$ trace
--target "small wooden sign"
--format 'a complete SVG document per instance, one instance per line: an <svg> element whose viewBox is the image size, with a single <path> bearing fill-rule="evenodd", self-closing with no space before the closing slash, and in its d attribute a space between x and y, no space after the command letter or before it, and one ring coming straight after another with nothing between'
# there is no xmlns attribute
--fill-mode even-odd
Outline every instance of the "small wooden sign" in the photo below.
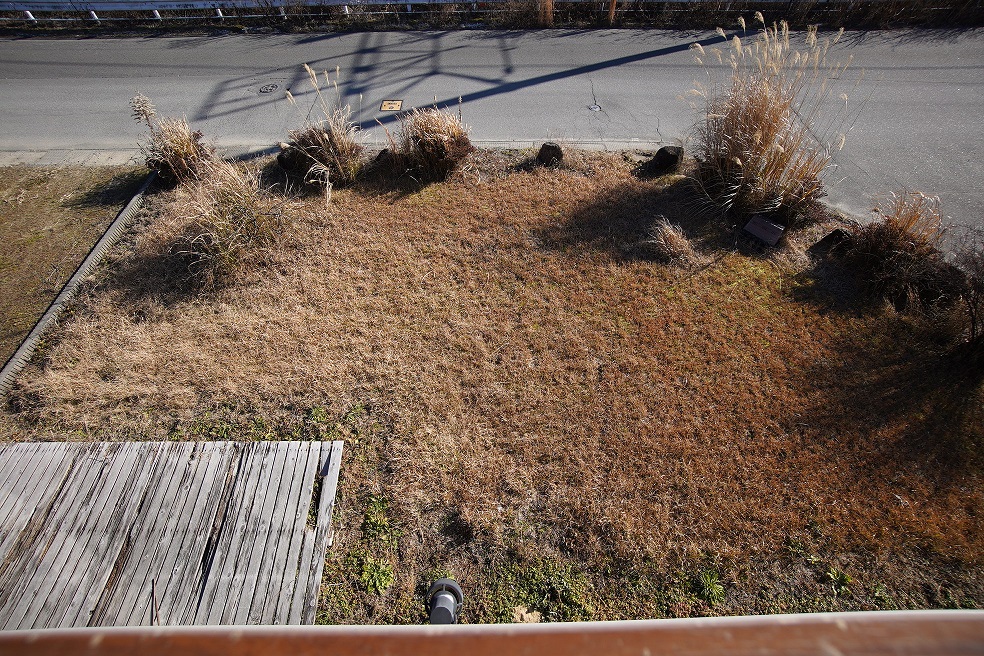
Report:
<svg viewBox="0 0 984 656"><path fill-rule="evenodd" d="M381 102L380 111L400 111L402 107L403 100L385 100Z"/></svg>
<svg viewBox="0 0 984 656"><path fill-rule="evenodd" d="M771 246L775 246L781 238L785 230L784 226L772 222L764 218L760 215L753 215L744 228L745 231Z"/></svg>

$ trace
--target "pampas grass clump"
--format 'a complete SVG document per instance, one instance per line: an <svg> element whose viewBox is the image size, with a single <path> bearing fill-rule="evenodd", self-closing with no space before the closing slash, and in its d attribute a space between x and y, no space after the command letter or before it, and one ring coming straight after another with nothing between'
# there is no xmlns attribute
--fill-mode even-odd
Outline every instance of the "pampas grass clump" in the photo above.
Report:
<svg viewBox="0 0 984 656"><path fill-rule="evenodd" d="M788 25L784 22L770 28L763 26L758 38L746 45L736 35L730 42L728 57L719 49L706 49L699 44L693 46L697 61L705 65L715 60L731 69L730 81L724 84L714 82L708 70L709 85L698 84L692 94L703 99L702 116L695 128L696 155L700 163L695 178L708 198L721 209L732 214L770 213L787 226L794 226L805 218L805 208L825 194L821 177L830 165L833 149L843 146L843 135L834 134L842 119L825 117L825 107L830 92L828 82L842 74L846 67L827 63L827 50L838 40L819 42L815 27L807 33L805 50L792 48Z"/></svg>
<svg viewBox="0 0 984 656"><path fill-rule="evenodd" d="M321 116L318 120L306 122L302 129L289 131L290 143L281 144L282 153L278 160L284 169L304 177L306 183L324 185L327 194L333 186L342 186L354 182L364 167L364 148L357 138L357 128L351 119L352 111L349 106L342 106L338 98L337 81L332 82L325 71L325 89L334 86L336 93L335 101L329 101L325 96L319 77L306 63L304 66L316 94L317 106ZM295 103L294 97L288 93L288 98Z"/></svg>
<svg viewBox="0 0 984 656"><path fill-rule="evenodd" d="M150 131L150 139L146 142L139 145L148 167L157 173L158 177L166 184L173 184L194 178L198 175L202 168L214 159L214 149L203 143L203 135L201 131L192 131L185 118L158 118L154 107L149 98L139 94L130 100L134 119L146 125Z"/></svg>

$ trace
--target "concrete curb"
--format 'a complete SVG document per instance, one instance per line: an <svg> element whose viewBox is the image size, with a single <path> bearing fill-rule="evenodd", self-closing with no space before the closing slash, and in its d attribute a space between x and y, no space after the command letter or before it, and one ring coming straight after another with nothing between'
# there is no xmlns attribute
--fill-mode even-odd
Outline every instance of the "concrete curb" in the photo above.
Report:
<svg viewBox="0 0 984 656"><path fill-rule="evenodd" d="M151 172L140 188L93 247L75 272L68 281L26 338L0 371L0 396L6 395L12 387L16 377L31 359L44 333L56 323L64 307L74 298L83 279L91 273L102 259L110 247L117 243L124 232L132 224L135 215L142 205L144 194L157 175Z"/></svg>

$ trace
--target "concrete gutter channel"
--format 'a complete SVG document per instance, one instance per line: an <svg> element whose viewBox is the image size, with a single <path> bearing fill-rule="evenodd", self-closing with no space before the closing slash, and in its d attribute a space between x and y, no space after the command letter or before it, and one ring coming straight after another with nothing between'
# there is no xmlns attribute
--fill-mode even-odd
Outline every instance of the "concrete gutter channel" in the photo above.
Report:
<svg viewBox="0 0 984 656"><path fill-rule="evenodd" d="M75 296L82 281L92 272L108 251L132 224L135 215L142 205L144 194L155 177L151 173L136 194L123 209L89 253L21 345L0 370L0 396L6 395L12 388L15 379L31 359L44 333L56 324L63 309ZM79 165L86 166L118 165L132 163L138 159L139 151L54 150L50 151L12 151L0 152L0 166L13 166L18 165L41 166ZM561 141L565 147L596 151L650 150L665 145L660 142L624 141ZM280 150L276 147L254 147L231 147L223 149L227 159L241 161L274 154ZM520 139L509 141L472 141L478 147L494 149L518 149L535 148L546 140Z"/></svg>
<svg viewBox="0 0 984 656"><path fill-rule="evenodd" d="M121 211L103 235L96 243L26 338L0 371L0 396L4 396L10 391L17 376L31 359L42 337L47 330L56 324L61 313L65 307L76 295L80 284L97 266L110 248L116 244L133 222L137 212L143 204L144 194L156 176L151 172L135 195Z"/></svg>

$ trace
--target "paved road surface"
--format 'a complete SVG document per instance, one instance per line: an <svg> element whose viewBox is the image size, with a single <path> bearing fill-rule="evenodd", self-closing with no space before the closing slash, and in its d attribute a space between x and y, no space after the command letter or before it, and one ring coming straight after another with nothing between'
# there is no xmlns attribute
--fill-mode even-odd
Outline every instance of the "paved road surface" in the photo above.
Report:
<svg viewBox="0 0 984 656"><path fill-rule="evenodd" d="M345 34L65 40L0 39L0 115L3 121L0 151L68 149L130 149L142 132L129 115L128 99L138 91L152 97L162 115L183 115L222 146L260 149L282 140L287 130L300 124L313 99L302 64L340 72L339 94L351 105L370 142L385 139L375 120L394 121L395 115L378 111L382 99L403 99L405 108L429 104L456 105L461 96L463 115L477 141L525 144L546 139L590 142L612 148L685 140L695 115L682 96L702 74L687 48L691 42L711 43L720 40L712 33L653 31L550 31L526 32L388 32ZM860 87L843 81L859 111L829 181L831 203L863 216L879 196L901 187L941 195L946 213L960 224L984 223L980 186L984 173L984 30L952 32L848 33L832 55L839 60L854 57L853 74L866 71ZM298 98L298 107L290 106L283 93L288 89Z"/></svg>

